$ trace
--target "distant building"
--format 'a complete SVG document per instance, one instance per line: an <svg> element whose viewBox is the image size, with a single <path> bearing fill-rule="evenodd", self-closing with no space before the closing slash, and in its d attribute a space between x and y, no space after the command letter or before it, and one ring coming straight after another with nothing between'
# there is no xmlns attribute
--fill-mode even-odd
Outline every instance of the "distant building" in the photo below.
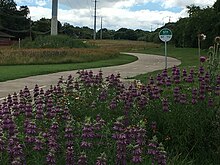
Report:
<svg viewBox="0 0 220 165"><path fill-rule="evenodd" d="M0 31L0 46L8 46L13 44L12 38L16 38L13 36Z"/></svg>

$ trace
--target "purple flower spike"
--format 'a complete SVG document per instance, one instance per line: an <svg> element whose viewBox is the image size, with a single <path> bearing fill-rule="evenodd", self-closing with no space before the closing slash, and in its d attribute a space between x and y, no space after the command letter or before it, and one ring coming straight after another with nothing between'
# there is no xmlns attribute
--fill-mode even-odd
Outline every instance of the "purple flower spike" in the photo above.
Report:
<svg viewBox="0 0 220 165"><path fill-rule="evenodd" d="M87 157L85 153L84 152L82 153L81 154L78 161L78 165L87 165L88 164L87 161Z"/></svg>
<svg viewBox="0 0 220 165"><path fill-rule="evenodd" d="M199 71L199 72L202 76L205 72L205 70L203 66L200 66Z"/></svg>
<svg viewBox="0 0 220 165"><path fill-rule="evenodd" d="M182 73L183 77L187 77L187 73L186 69L183 69Z"/></svg>
<svg viewBox="0 0 220 165"><path fill-rule="evenodd" d="M110 109L113 110L117 107L117 104L115 100L112 100L109 106Z"/></svg>
<svg viewBox="0 0 220 165"><path fill-rule="evenodd" d="M220 96L220 85L217 85L215 88L215 95Z"/></svg>
<svg viewBox="0 0 220 165"><path fill-rule="evenodd" d="M52 149L51 152L50 150L46 158L46 161L48 165L56 165L56 158L55 153Z"/></svg>
<svg viewBox="0 0 220 165"><path fill-rule="evenodd" d="M138 164L142 162L142 156L141 158L142 151L139 145L135 145L137 146L134 146L134 148L132 152L133 154L132 162L135 164Z"/></svg>
<svg viewBox="0 0 220 165"><path fill-rule="evenodd" d="M151 124L151 128L154 134L155 132L156 134L157 127L157 123L156 122L152 122Z"/></svg>
<svg viewBox="0 0 220 165"><path fill-rule="evenodd" d="M43 142L42 137L38 137L36 138L35 139L33 150L34 149L36 151L42 151L43 149Z"/></svg>
<svg viewBox="0 0 220 165"><path fill-rule="evenodd" d="M74 151L73 147L67 147L66 152L66 165L74 165L75 164L74 161Z"/></svg>
<svg viewBox="0 0 220 165"><path fill-rule="evenodd" d="M167 98L165 98L162 103L163 107L163 111L166 112L170 111L169 110L168 106L168 102Z"/></svg>
<svg viewBox="0 0 220 165"><path fill-rule="evenodd" d="M182 104L186 104L187 102L187 98L186 94L182 94L180 97L180 103Z"/></svg>
<svg viewBox="0 0 220 165"><path fill-rule="evenodd" d="M200 62L203 63L206 61L206 57L205 56L201 56L200 58Z"/></svg>
<svg viewBox="0 0 220 165"><path fill-rule="evenodd" d="M106 158L106 154L104 153L102 153L100 157L97 158L96 165L107 165L106 160L107 162Z"/></svg>

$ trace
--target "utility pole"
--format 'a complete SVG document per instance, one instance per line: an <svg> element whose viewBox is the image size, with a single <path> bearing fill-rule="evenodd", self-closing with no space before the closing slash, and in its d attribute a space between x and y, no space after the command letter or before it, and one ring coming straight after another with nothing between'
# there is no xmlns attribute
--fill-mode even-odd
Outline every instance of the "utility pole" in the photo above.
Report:
<svg viewBox="0 0 220 165"><path fill-rule="evenodd" d="M57 35L58 33L58 23L57 18L58 4L58 0L52 0L52 12L51 27L51 35Z"/></svg>
<svg viewBox="0 0 220 165"><path fill-rule="evenodd" d="M95 6L94 15L94 34L93 39L96 40L96 19L97 15L96 17L97 4L97 0L93 1L95 2Z"/></svg>
<svg viewBox="0 0 220 165"><path fill-rule="evenodd" d="M30 18L29 24L30 28L29 26L30 30L29 28L30 32L29 34L30 36L30 40L32 40L31 31L31 15Z"/></svg>
<svg viewBox="0 0 220 165"><path fill-rule="evenodd" d="M101 41L103 36L102 29L102 16L101 18L101 24L100 37Z"/></svg>

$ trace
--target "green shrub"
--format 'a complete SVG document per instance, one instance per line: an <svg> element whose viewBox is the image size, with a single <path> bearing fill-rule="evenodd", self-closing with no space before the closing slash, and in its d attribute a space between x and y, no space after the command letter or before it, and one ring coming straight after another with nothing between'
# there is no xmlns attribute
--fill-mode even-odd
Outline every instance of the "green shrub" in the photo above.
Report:
<svg viewBox="0 0 220 165"><path fill-rule="evenodd" d="M41 36L37 37L34 41L30 41L29 39L25 39L21 41L21 47L24 48L83 48L92 47L84 41L74 39L68 36L64 35L58 35L56 36Z"/></svg>

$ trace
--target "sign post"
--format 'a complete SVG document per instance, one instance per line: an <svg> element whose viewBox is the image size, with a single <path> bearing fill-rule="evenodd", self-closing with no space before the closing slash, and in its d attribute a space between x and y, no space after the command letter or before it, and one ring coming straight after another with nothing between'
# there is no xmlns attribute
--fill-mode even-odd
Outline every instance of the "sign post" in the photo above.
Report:
<svg viewBox="0 0 220 165"><path fill-rule="evenodd" d="M163 28L159 33L159 37L161 41L165 42L165 69L167 69L167 42L171 40L172 38L172 31L171 30L167 28Z"/></svg>

